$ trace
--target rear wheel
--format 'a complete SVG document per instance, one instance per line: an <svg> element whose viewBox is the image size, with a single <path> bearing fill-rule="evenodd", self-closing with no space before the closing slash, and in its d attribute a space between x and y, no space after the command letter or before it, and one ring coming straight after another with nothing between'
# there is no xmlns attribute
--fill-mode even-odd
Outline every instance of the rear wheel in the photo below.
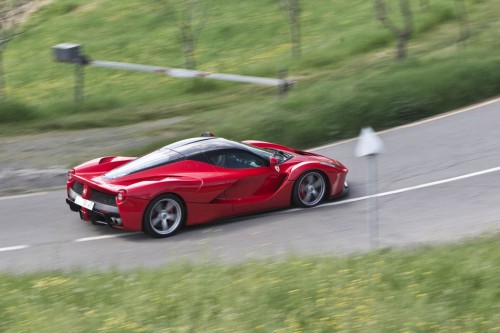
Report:
<svg viewBox="0 0 500 333"><path fill-rule="evenodd" d="M315 171L308 171L300 176L297 180L294 185L292 197L293 202L296 206L305 207L312 207L320 203L324 197L327 189L325 178L321 172Z"/></svg>
<svg viewBox="0 0 500 333"><path fill-rule="evenodd" d="M143 222L145 232L146 232L152 236L159 238L167 237L177 232L184 224L186 216L186 209L184 204L180 198L173 194L165 194L154 199L149 205L144 215Z"/></svg>

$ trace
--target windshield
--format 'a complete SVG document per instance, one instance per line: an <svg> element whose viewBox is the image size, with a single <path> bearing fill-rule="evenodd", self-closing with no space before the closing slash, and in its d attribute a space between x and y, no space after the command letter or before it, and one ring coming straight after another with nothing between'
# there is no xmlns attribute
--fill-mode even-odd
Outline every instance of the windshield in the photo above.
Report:
<svg viewBox="0 0 500 333"><path fill-rule="evenodd" d="M149 169L181 160L186 158L184 156L166 147L160 149L136 159L117 168L105 174L104 177L109 179L113 179L121 177Z"/></svg>
<svg viewBox="0 0 500 333"><path fill-rule="evenodd" d="M292 158L294 156L290 153L279 150L271 148L265 148L266 151L270 152L272 156L273 156L277 159L279 164L280 164Z"/></svg>
<svg viewBox="0 0 500 333"><path fill-rule="evenodd" d="M268 161L271 157L277 158L278 164L280 164L292 158L293 158L293 154L279 150L271 148L261 148L241 143L235 143L244 147L252 152L257 155Z"/></svg>

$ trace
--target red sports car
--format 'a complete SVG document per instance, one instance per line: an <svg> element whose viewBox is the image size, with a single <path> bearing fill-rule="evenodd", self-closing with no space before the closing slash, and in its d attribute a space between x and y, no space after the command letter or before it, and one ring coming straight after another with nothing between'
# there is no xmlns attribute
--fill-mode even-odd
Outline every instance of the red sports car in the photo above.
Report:
<svg viewBox="0 0 500 333"><path fill-rule="evenodd" d="M130 230L142 230L155 237L168 237L185 225L193 225L241 215L291 206L311 207L320 203L323 199L341 196L349 191L346 180L347 168L338 161L316 154L266 142L256 141L247 141L240 143L212 136L203 136L175 142L139 158L123 157L102 157L84 163L69 171L67 183L67 203L72 211L79 212L81 219L97 224L106 224L114 228Z"/></svg>

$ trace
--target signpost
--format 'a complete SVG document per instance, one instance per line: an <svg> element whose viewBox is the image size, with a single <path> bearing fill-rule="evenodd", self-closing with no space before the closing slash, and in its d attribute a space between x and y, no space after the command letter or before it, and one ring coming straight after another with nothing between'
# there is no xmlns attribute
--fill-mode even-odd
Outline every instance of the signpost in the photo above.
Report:
<svg viewBox="0 0 500 333"><path fill-rule="evenodd" d="M383 153L385 149L382 141L370 127L362 128L355 151L356 157L367 157L368 167L367 166L368 174L367 182L368 222L368 226L370 249L376 249L379 245L379 236L378 213L377 190L377 155Z"/></svg>

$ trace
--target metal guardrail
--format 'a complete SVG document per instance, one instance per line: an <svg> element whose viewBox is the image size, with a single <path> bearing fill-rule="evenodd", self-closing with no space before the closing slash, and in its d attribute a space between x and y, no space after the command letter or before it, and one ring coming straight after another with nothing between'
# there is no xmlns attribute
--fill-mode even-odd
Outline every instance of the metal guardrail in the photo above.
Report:
<svg viewBox="0 0 500 333"><path fill-rule="evenodd" d="M109 61L97 60L89 60L85 55L81 54L81 45L72 43L64 43L53 46L55 60L59 62L71 63L76 65L75 74L75 100L77 103L83 101L83 89L84 85L83 78L83 66L87 65L95 67L102 67L123 70L157 73L161 73L174 78L198 78L219 80L262 85L278 87L280 94L286 93L291 87L293 87L297 82L284 79L286 71L281 70L279 75L283 78L277 79L251 76L235 74L217 73L196 70L176 68L162 67L148 65Z"/></svg>
<svg viewBox="0 0 500 333"><path fill-rule="evenodd" d="M153 72L162 73L171 77L178 78L200 78L220 80L231 81L235 82L248 83L278 87L287 85L288 87L294 83L287 80L281 79L267 78L250 76L235 74L215 73L195 70L174 68L152 66L148 65L137 64L118 62L95 60L93 61L89 61L88 65L96 67L103 67L117 69L146 72Z"/></svg>

